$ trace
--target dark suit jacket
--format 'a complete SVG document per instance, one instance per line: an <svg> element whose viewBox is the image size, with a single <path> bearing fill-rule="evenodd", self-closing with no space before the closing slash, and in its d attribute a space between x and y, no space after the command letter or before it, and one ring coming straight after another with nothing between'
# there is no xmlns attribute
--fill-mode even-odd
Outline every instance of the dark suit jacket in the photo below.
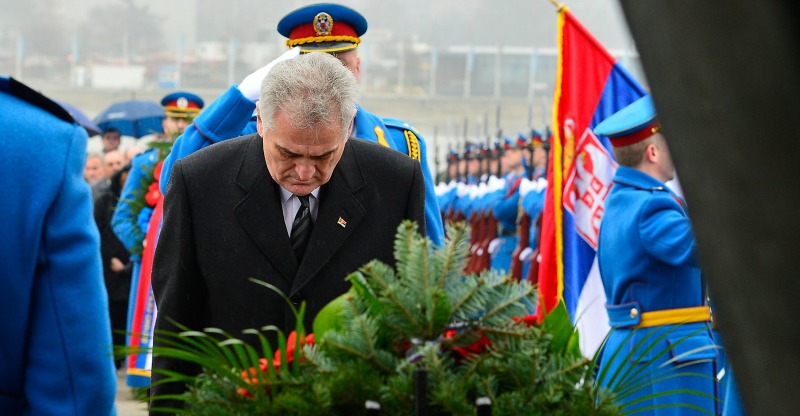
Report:
<svg viewBox="0 0 800 416"><path fill-rule="evenodd" d="M390 149L358 139L350 138L329 182L321 188L319 209L307 250L300 265L295 260L284 223L278 184L271 179L266 167L261 137L250 135L215 144L181 160L174 165L166 196L162 230L155 255L152 284L158 310L156 329L174 330L165 317L194 329L216 327L245 340L241 333L244 329L275 325L287 333L295 328L295 321L289 305L279 294L248 281L251 277L265 281L277 287L296 305L306 301L305 327L310 332L313 319L323 306L349 289L350 284L343 279L373 258L394 265L393 244L398 225L405 219L415 220L424 235L424 184L419 162ZM154 367L190 372L198 369L155 357ZM166 389L155 387L153 394L166 393Z"/></svg>

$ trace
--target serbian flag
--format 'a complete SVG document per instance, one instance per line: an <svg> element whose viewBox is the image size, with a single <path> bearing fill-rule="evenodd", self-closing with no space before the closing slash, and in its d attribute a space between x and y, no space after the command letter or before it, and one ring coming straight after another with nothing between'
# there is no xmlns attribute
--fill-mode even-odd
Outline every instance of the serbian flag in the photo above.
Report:
<svg viewBox="0 0 800 416"><path fill-rule="evenodd" d="M604 307L606 299L598 269L596 257L599 228L604 210L604 201L610 190L616 166L609 140L595 136L592 131L599 122L647 93L636 81L562 4L558 12L558 43L559 51L553 117L554 130L547 176L548 183L543 218L539 280L540 303L538 316L544 316L543 306L548 312L563 300L580 334L581 351L589 358L599 347L609 329L607 315Z"/></svg>
<svg viewBox="0 0 800 416"><path fill-rule="evenodd" d="M154 326L157 315L157 310L151 285L152 267L163 214L163 196L160 192L159 185L163 164L163 160L154 167L154 176L156 180L146 196L148 203L155 204L155 208L146 231L139 277L136 282L133 310L131 314L131 323L127 343L132 350L138 349L138 353L130 354L127 358L127 384L132 387L149 387L151 376L153 339Z"/></svg>

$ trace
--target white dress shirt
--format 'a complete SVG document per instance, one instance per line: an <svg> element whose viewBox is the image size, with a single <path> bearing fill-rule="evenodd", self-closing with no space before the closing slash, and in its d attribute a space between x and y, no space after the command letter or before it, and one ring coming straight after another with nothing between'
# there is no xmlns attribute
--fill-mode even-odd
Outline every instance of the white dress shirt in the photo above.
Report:
<svg viewBox="0 0 800 416"><path fill-rule="evenodd" d="M287 235L291 236L291 229L296 215L301 205L299 198L295 195L281 186L280 185L282 207L285 225L286 227ZM316 222L319 204L318 194L319 195L320 188L318 187L311 192L309 198L310 212L312 221Z"/></svg>

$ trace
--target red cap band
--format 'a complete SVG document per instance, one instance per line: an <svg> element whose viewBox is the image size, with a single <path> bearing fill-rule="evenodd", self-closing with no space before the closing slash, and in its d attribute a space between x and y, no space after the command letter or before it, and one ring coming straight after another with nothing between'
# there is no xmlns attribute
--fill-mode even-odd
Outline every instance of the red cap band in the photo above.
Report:
<svg viewBox="0 0 800 416"><path fill-rule="evenodd" d="M185 105L182 107L178 105L178 101L174 99L174 101L167 102L164 106L166 108L170 108L179 110L192 109L200 109L199 105L195 102L187 100L186 101Z"/></svg>
<svg viewBox="0 0 800 416"><path fill-rule="evenodd" d="M658 120L653 120L651 123L629 134L626 134L614 137L608 137L613 147L622 147L637 143L646 139L659 132L661 128L660 124Z"/></svg>
<svg viewBox="0 0 800 416"><path fill-rule="evenodd" d="M298 39L319 37L315 30L313 21L308 23L303 24L296 27L291 31L289 39L292 40ZM345 22L338 21L334 23L330 33L325 36L350 36L356 38L358 37L354 28Z"/></svg>

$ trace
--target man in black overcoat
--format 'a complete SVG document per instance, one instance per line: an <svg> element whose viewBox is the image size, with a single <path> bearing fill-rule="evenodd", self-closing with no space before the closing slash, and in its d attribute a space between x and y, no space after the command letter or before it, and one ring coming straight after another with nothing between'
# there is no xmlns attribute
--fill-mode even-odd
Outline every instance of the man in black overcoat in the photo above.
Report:
<svg viewBox="0 0 800 416"><path fill-rule="evenodd" d="M265 78L258 106L258 134L232 139L209 147L175 163L165 197L163 226L155 256L152 284L158 312L155 331L176 329L167 318L194 329L218 327L239 338L244 329L274 325L287 333L295 328L295 320L289 304L277 293L248 281L251 277L277 286L296 307L306 301L305 327L310 331L313 319L323 306L350 288L344 277L374 258L394 266L393 244L397 226L405 219L416 221L420 234L424 232L424 185L420 164L414 159L376 144L348 137L356 111L358 86L353 74L336 59L328 54L309 54L277 64ZM155 384L160 368L195 374L198 368L155 356L153 364ZM153 385L152 394L180 393L185 387L174 385Z"/></svg>

